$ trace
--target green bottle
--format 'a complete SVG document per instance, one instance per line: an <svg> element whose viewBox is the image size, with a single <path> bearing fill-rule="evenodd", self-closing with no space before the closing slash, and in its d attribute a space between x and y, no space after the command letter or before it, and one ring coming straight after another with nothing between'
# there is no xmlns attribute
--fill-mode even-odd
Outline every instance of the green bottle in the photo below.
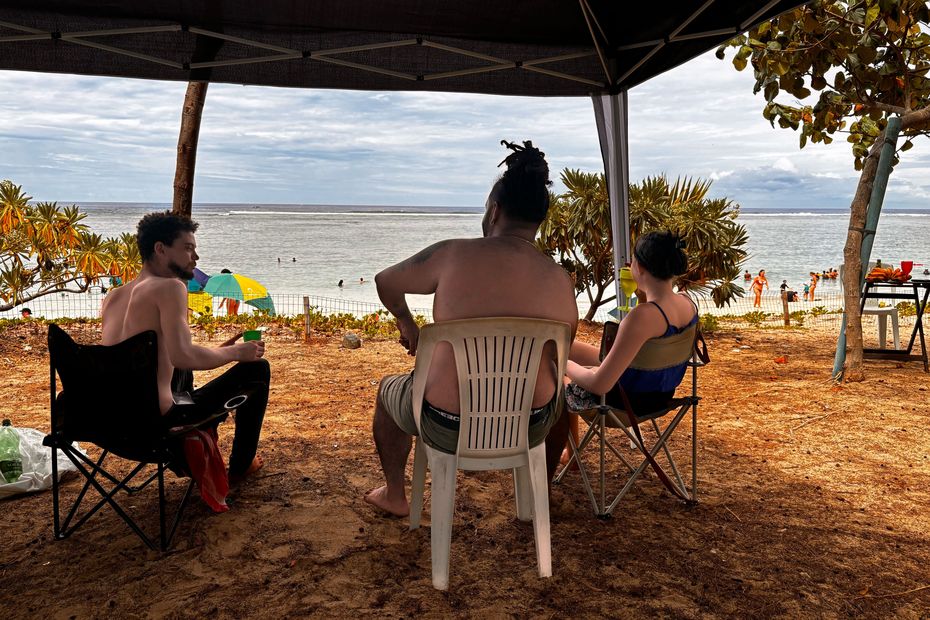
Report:
<svg viewBox="0 0 930 620"><path fill-rule="evenodd" d="M0 474L7 483L12 483L17 481L22 474L22 458L20 452L20 442L18 434L13 427L9 419L4 419L0 428Z"/></svg>

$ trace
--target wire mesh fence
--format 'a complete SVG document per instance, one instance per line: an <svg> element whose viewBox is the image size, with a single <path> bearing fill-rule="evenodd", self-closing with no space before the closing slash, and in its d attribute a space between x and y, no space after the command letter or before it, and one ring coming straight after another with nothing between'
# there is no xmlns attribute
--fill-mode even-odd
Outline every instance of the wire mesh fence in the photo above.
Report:
<svg viewBox="0 0 930 620"><path fill-rule="evenodd" d="M697 298L697 302L701 315L721 328L745 329L750 328L785 328L785 304L778 292L762 295L757 306L752 297L740 298L721 308L716 307L710 298ZM279 316L296 317L304 314L304 298L308 300L311 312L329 316L343 314L361 317L386 310L381 304L370 302L323 296L292 294L271 294L274 311ZM80 318L97 319L100 315L100 308L106 294L99 290L94 289L83 294L57 293L32 300L28 305L33 317L52 320L62 318L76 319ZM829 292L811 301L798 300L787 303L788 323L792 328L814 329L822 331L838 332L842 320L843 297L839 292ZM913 325L913 304L898 304L898 321L900 334L909 334ZM193 318L207 313L222 317L227 311L222 299L215 296L207 308L201 306L198 311L192 313ZM878 317L867 313L863 318L864 334L877 337ZM0 318L20 318L22 306L0 313ZM432 320L432 311L427 308L411 308L413 314L422 316L428 321ZM594 321L602 322L609 319L605 306L594 315ZM257 311L246 303L239 306L240 315Z"/></svg>

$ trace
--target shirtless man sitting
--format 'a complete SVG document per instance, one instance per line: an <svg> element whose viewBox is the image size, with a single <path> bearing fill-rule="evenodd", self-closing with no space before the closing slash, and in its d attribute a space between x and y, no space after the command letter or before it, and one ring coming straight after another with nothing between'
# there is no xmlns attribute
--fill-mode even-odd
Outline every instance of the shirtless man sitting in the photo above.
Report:
<svg viewBox="0 0 930 620"><path fill-rule="evenodd" d="M137 226L137 241L143 263L142 270L136 279L111 291L104 300L102 308L102 345L113 345L144 331L152 330L157 333L158 359L157 377L159 406L167 427L182 426L205 419L223 410L223 405L234 396L247 395L245 403L236 408L234 441L229 463L230 481L237 482L260 468L264 463L256 454L260 432L269 392L270 370L268 362L262 358L265 346L262 341L235 343L240 334L214 349L193 344L188 322L187 301L187 280L191 279L197 259L195 236L198 224L190 219L166 212L145 215ZM190 394L193 404L176 404L171 384L175 368L189 371L214 369L232 362L241 362L223 374Z"/></svg>
<svg viewBox="0 0 930 620"><path fill-rule="evenodd" d="M573 284L566 271L535 247L534 238L549 208L548 167L543 154L526 141L525 147L507 143L514 152L506 158L507 169L490 191L482 224L483 238L449 240L437 243L378 274L375 279L380 299L397 320L402 342L411 356L416 353L419 331L406 303L405 294L434 294L433 315L436 322L481 317L524 317L554 320L570 324L574 337L578 316ZM417 434L412 411L412 373L385 377L380 384L373 421L373 435L387 484L365 494L365 500L395 516L410 514L404 486L404 470L411 448L411 436ZM421 425L426 443L435 449L452 454L456 449L458 430L448 428L448 418L459 413L458 381L451 347L440 347L435 350L426 389ZM567 416L561 415L562 404L553 398L560 377L555 376L555 347L549 342L549 357L554 363L541 365L533 402L533 417L528 431L531 448L546 439L550 480L567 435Z"/></svg>

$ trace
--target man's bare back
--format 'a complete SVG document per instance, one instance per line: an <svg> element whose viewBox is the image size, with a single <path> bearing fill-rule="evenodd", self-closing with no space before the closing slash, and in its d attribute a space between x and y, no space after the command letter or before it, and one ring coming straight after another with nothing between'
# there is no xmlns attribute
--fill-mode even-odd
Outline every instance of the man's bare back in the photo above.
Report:
<svg viewBox="0 0 930 620"><path fill-rule="evenodd" d="M158 385L160 410L164 414L170 409L173 403L170 385L174 367L169 356L161 322L162 309L159 302L166 297L177 296L179 287L186 296L186 287L180 280L156 277L141 277L109 292L104 302L101 312L103 317L102 335L101 344L106 345L113 345L142 332L151 330L156 332L158 348Z"/></svg>
<svg viewBox="0 0 930 620"><path fill-rule="evenodd" d="M438 274L435 291L433 315L437 322L459 319L500 316L550 319L570 324L574 333L578 316L572 283L565 271L524 238L515 236L498 236L478 239L451 240L426 249L424 253L432 253L426 258ZM457 376L451 347L445 343L438 348L433 359L426 390L426 400L437 407L455 413L459 411ZM554 395L556 378L551 365L542 365L532 406L544 406ZM555 358L554 347L550 344L550 357Z"/></svg>

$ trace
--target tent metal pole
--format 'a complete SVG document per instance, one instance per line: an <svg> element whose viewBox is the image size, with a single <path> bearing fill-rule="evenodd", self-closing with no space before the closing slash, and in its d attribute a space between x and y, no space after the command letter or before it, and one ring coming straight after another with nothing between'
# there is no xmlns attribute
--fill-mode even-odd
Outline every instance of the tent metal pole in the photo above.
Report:
<svg viewBox="0 0 930 620"><path fill-rule="evenodd" d="M860 255L861 259L859 285L860 292L864 281L865 271L863 267L868 265L876 231L888 182L892 169L897 140L901 127L901 117L889 117L885 130L884 143L881 148L879 160L867 209L865 225L862 238ZM836 350L832 378L837 379L841 378L846 357L846 337L847 315L844 310Z"/></svg>
<svg viewBox="0 0 930 620"><path fill-rule="evenodd" d="M593 101L607 183L611 218L611 236L614 252L614 282L618 306L629 304L619 284L619 270L630 261L631 253L629 215L629 168L628 145L628 92L623 90L616 94L610 95L593 95Z"/></svg>

